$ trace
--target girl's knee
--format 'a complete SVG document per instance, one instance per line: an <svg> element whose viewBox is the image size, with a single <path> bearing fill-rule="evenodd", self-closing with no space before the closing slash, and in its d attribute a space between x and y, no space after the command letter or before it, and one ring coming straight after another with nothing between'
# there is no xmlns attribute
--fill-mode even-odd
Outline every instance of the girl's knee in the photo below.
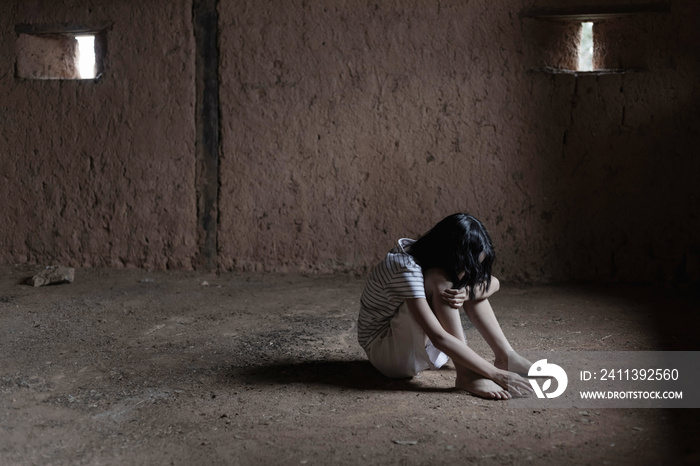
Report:
<svg viewBox="0 0 700 466"><path fill-rule="evenodd" d="M453 309L443 297L443 292L448 289L452 289L454 285L446 273L440 269L430 269L424 272L424 282L426 298L430 307L434 313L441 315L447 313L457 312L457 309Z"/></svg>
<svg viewBox="0 0 700 466"><path fill-rule="evenodd" d="M477 286L474 290L475 296L475 300L480 300L487 299L494 295L500 288L500 281L496 277L492 276L490 283L488 288L486 288L485 283L480 286Z"/></svg>
<svg viewBox="0 0 700 466"><path fill-rule="evenodd" d="M439 296L444 290L452 288L453 284L446 273L440 269L434 268L424 271L424 283L426 295L427 297L434 296Z"/></svg>
<svg viewBox="0 0 700 466"><path fill-rule="evenodd" d="M491 282L489 287L489 291L492 294L500 290L500 282L495 276L491 276Z"/></svg>

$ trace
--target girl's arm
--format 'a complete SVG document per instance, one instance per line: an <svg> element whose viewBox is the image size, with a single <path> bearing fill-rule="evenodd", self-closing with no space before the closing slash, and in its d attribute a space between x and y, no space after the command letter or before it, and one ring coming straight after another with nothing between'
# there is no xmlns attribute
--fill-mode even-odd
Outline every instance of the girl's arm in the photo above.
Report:
<svg viewBox="0 0 700 466"><path fill-rule="evenodd" d="M514 373L499 369L485 360L459 339L444 330L425 298L414 298L405 300L409 310L435 347L449 356L456 364L467 368L497 383L507 390L514 390L518 393L531 391L531 387L526 380Z"/></svg>
<svg viewBox="0 0 700 466"><path fill-rule="evenodd" d="M460 308L465 301L468 300L469 289L467 288L456 289L452 288L448 288L443 290L441 295L442 299L452 307L456 309ZM488 299L500 289L500 282L496 277L492 276L491 282L489 287L481 286L477 285L475 292L475 300Z"/></svg>

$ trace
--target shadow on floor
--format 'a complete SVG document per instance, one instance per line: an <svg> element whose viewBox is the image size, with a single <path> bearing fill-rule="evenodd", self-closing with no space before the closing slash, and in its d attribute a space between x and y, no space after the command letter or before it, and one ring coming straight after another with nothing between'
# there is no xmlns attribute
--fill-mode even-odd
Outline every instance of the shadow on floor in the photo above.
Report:
<svg viewBox="0 0 700 466"><path fill-rule="evenodd" d="M230 369L230 376L251 384L297 384L324 385L355 390L380 390L430 392L452 392L455 388L429 387L416 383L415 379L392 379L382 376L368 361L360 360L324 360L318 361L284 363L280 362L240 369Z"/></svg>

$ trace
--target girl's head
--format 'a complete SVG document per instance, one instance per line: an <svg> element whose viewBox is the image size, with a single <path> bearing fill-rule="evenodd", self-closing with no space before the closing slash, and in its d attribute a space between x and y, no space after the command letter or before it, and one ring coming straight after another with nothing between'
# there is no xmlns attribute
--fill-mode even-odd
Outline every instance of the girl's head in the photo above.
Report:
<svg viewBox="0 0 700 466"><path fill-rule="evenodd" d="M445 271L449 276L456 288L469 287L469 298L474 300L474 291L476 286L490 286L492 266L495 260L495 252L489 235L483 224L473 216L462 213L447 216L413 244L408 251L423 269L439 268Z"/></svg>

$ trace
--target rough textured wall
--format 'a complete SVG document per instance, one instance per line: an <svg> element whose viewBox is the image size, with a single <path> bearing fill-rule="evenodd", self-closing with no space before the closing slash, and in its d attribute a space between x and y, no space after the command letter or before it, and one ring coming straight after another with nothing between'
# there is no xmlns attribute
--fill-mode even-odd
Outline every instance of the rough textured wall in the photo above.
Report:
<svg viewBox="0 0 700 466"><path fill-rule="evenodd" d="M579 22L545 19L534 20L528 17L523 19L521 32L524 42L522 51L528 55L523 59L531 71L535 70L543 72L552 72L558 70L576 70L578 65L578 47L580 43L581 26Z"/></svg>
<svg viewBox="0 0 700 466"><path fill-rule="evenodd" d="M71 0L20 0L1 4L0 13L0 195L4 204L0 212L0 262L60 263L87 266L123 266L191 268L196 249L196 211L194 177L194 64L190 1L157 0L148 2ZM25 80L14 78L16 24L89 26L112 23L106 32L107 53L103 77L97 82Z"/></svg>
<svg viewBox="0 0 700 466"><path fill-rule="evenodd" d="M402 236L416 237L448 213L467 210L485 221L501 256L495 272L504 279L530 281L581 279L636 281L699 281L700 263L696 143L697 139L700 3L672 0L670 12L626 16L596 24L597 61L607 67L635 67L641 71L623 74L553 74L532 70L570 64L574 37L571 26L520 16L523 9L560 8L563 1L409 0L400 2L271 0L219 1L219 25L221 138L218 258L221 269L284 271L362 270L374 264ZM0 9L0 194L5 201L0 211L0 262L61 262L70 265L90 265L191 268L198 254L195 161L195 88L191 1L32 0L11 2ZM17 80L14 76L16 24L99 24L108 23L104 76L98 82ZM580 0L579 6L650 3Z"/></svg>
<svg viewBox="0 0 700 466"><path fill-rule="evenodd" d="M498 244L511 232L503 222L526 203L518 186L512 183L512 159L519 153L520 138L511 135L512 125L524 126L529 116L518 110L525 87L517 60L519 20L499 2L360 2L251 1L222 3L222 149L221 266L228 268L327 270L371 265L402 235L415 237L447 214L466 209L491 225Z"/></svg>
<svg viewBox="0 0 700 466"><path fill-rule="evenodd" d="M604 68L631 68L639 71L627 73L572 75L533 74L530 107L537 129L530 149L533 171L541 173L544 201L535 206L541 217L545 278L571 278L597 280L687 282L700 280L700 246L698 242L700 195L696 179L700 169L696 146L700 96L697 84L700 71L700 36L695 24L700 16L700 5L692 2L672 2L671 12L664 14L640 14L602 21L594 25L594 39L599 50L595 60Z"/></svg>
<svg viewBox="0 0 700 466"><path fill-rule="evenodd" d="M562 2L464 1L269 1L221 2L221 88L222 122L220 265L226 269L299 270L360 269L374 264L399 236L416 236L453 211L469 211L487 223L500 254L496 273L507 279L554 281L576 278L606 280L698 279L697 216L698 191L692 184L698 165L694 155L698 72L697 6L691 2L674 2L670 15L631 15L631 24L643 26L637 33L651 37L652 48L645 52L647 71L636 74L576 76L531 72L543 64L531 59L542 52L543 37L572 37L567 29L533 32L532 21L518 16L523 8L558 7ZM588 6L613 2L579 2Z"/></svg>
<svg viewBox="0 0 700 466"><path fill-rule="evenodd" d="M34 35L20 33L17 38L16 45L16 73L18 77L40 79L73 79L80 78L76 57L79 53L77 40L73 37L69 37L54 34Z"/></svg>

